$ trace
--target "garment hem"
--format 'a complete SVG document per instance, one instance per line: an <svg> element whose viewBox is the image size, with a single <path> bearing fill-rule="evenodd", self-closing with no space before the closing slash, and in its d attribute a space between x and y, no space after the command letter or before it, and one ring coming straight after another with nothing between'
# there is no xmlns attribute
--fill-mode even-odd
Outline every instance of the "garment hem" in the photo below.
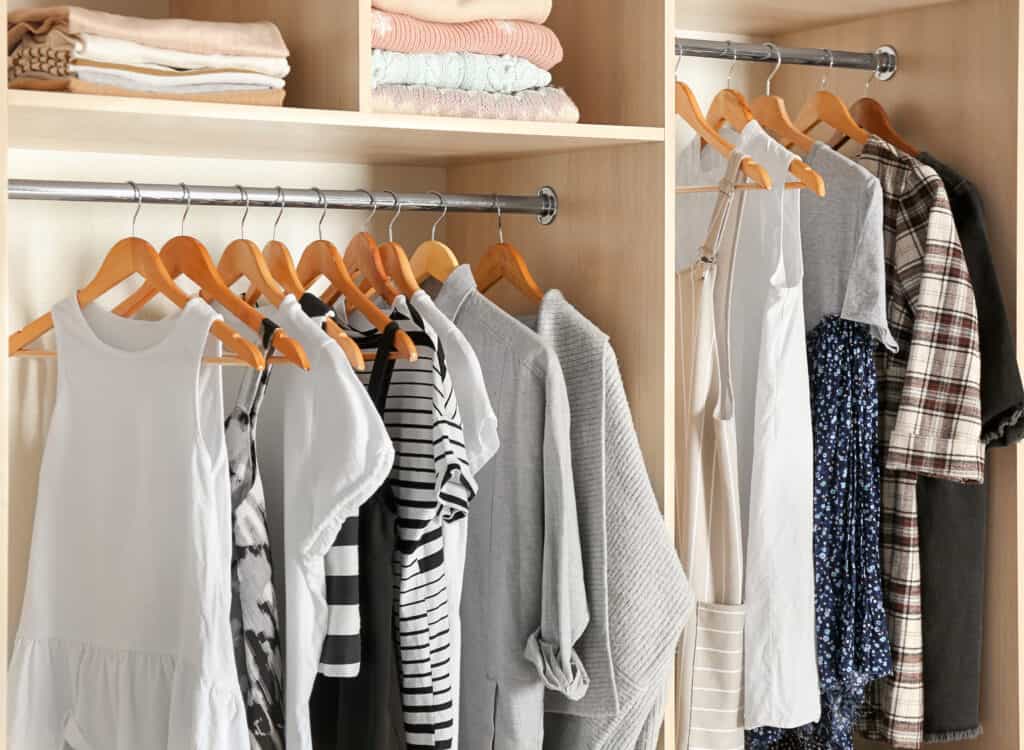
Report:
<svg viewBox="0 0 1024 750"><path fill-rule="evenodd" d="M924 735L924 742L931 744L952 742L976 739L983 735L983 727L980 724L976 727L967 729L943 731L944 732L926 732Z"/></svg>

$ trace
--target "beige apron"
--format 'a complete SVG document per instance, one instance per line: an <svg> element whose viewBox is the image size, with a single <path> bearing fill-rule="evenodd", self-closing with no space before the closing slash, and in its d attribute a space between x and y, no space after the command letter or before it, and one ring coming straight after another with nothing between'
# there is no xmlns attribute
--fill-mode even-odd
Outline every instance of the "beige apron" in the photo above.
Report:
<svg viewBox="0 0 1024 750"><path fill-rule="evenodd" d="M742 750L744 744L743 723L743 550L735 431L728 345L729 309L742 195L732 207L742 156L735 152L728 163L700 259L676 275L679 360L677 370L677 461L676 490L679 506L676 532L681 558L698 603L682 639L677 664L678 674L677 711L679 750Z"/></svg>

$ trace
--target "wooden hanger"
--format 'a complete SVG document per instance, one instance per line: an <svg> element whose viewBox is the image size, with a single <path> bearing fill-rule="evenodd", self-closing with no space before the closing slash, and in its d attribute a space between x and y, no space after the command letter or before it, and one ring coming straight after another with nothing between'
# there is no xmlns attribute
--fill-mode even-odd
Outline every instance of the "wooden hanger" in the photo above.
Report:
<svg viewBox="0 0 1024 750"><path fill-rule="evenodd" d="M182 219L182 234L171 239L161 248L160 259L172 280L183 274L199 286L201 295L207 302L216 301L254 331L261 331L264 317L230 289L222 280L205 246L195 238L184 235L184 223L190 209L190 196L187 185L181 184L186 202L186 209ZM309 361L302 347L283 330L278 328L272 340L274 346L286 360L308 371ZM158 291L148 282L113 309L113 313L127 317L134 316Z"/></svg>
<svg viewBox="0 0 1024 750"><path fill-rule="evenodd" d="M728 158L731 153L735 150L735 146L727 141L707 122L691 89L684 83L676 81L675 88L675 112L694 129L702 139L724 157ZM766 170L751 158L745 157L741 163L741 169L748 178L764 189L771 189L772 181Z"/></svg>
<svg viewBox="0 0 1024 750"><path fill-rule="evenodd" d="M138 274L159 293L168 298L181 309L191 300L189 296L174 283L153 246L141 238L132 236L121 240L110 249L94 278L76 294L78 303L82 308L131 276ZM265 360L257 348L226 323L219 320L213 322L209 331L244 363L257 369L264 369ZM16 356L22 353L25 347L53 328L52 313L47 313L9 337L9 355ZM25 352L30 356L50 356L44 352ZM230 363L226 358L213 358L215 362Z"/></svg>
<svg viewBox="0 0 1024 750"><path fill-rule="evenodd" d="M754 104L749 107L743 102L744 109L742 113L744 126L754 118L769 131L773 132L789 148L796 146L806 155L815 141L802 133L794 126L787 113L784 101L780 97L771 95L771 84L782 64L782 58L777 46L767 42L767 47L777 55L776 65L766 80L765 94L755 100ZM789 165L789 172L804 186L820 197L824 197L826 190L824 178L801 159L793 159ZM730 127L737 128L730 120ZM740 117L735 111L733 116Z"/></svg>
<svg viewBox="0 0 1024 750"><path fill-rule="evenodd" d="M292 294L298 301L306 291L298 279L290 252L284 244L272 239L261 252L255 243L243 238L232 242L225 250L221 260L221 272L233 283L244 276L251 284L244 297L253 306L261 295L265 296L272 305L279 308L287 294ZM326 318L323 325L324 332L342 348L351 366L360 372L365 370L365 361L357 344L340 327L334 320ZM284 203L283 189L278 188L282 205L274 224L274 234L283 211ZM248 211L248 198L243 188L239 187L246 199L246 212L243 217L241 230L244 236L244 221Z"/></svg>
<svg viewBox="0 0 1024 750"><path fill-rule="evenodd" d="M344 261L352 275L361 275L371 288L389 304L393 304L399 292L389 278L376 242L372 236L365 230L356 234L345 249ZM377 210L376 200L370 191L360 190L369 196L371 204L371 213L364 224L368 227ZM340 292L335 289L335 300Z"/></svg>
<svg viewBox="0 0 1024 750"><path fill-rule="evenodd" d="M833 93L825 88L828 78L828 72L822 79L820 87L804 104L795 122L796 127L806 135L819 124L824 123L848 138L862 145L867 142L870 134L858 125L841 99ZM829 69L830 72L835 59L831 58ZM831 51L826 50L832 58Z"/></svg>
<svg viewBox="0 0 1024 750"><path fill-rule="evenodd" d="M436 240L436 228L447 215L447 203L442 194L434 192L438 197L443 209L441 216L432 225L430 239L421 243L416 249L409 260L412 272L419 284L431 277L442 283L459 265L459 261L451 249L446 244Z"/></svg>
<svg viewBox="0 0 1024 750"><path fill-rule="evenodd" d="M849 109L851 116L862 128L884 140L906 154L917 158L921 151L909 143L896 132L884 107L876 99L864 97L855 102ZM838 149L849 139L841 133L837 133L829 144L834 148Z"/></svg>
<svg viewBox="0 0 1024 750"><path fill-rule="evenodd" d="M527 298L539 303L543 298L543 292L532 276L522 255L513 245L504 241L502 227L500 206L496 203L498 222L498 243L491 246L481 258L473 269L473 274L480 292L485 293L503 279L510 283Z"/></svg>
<svg viewBox="0 0 1024 750"><path fill-rule="evenodd" d="M409 297L421 289L411 268L409 260L403 247L393 240L393 227L401 213L401 205L396 194L386 190L394 197L395 213L388 225L388 241L378 247L379 251L386 273L402 293Z"/></svg>
<svg viewBox="0 0 1024 750"><path fill-rule="evenodd" d="M361 312L375 329L383 333L392 322L389 316L364 294L354 282L338 249L333 243L323 239L321 230L319 238L306 247L295 270L296 277L303 290L308 290L319 277L324 276L331 284L321 298L329 305L333 305L341 294L345 296L346 303ZM415 344L405 331L398 331L394 341L395 351L394 358L416 361L418 354ZM372 360L374 355L364 355L364 359Z"/></svg>

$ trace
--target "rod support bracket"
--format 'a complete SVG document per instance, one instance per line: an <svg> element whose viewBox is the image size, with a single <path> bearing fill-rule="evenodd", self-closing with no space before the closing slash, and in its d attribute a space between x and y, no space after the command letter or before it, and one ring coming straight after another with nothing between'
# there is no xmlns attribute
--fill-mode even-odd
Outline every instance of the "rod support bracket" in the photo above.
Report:
<svg viewBox="0 0 1024 750"><path fill-rule="evenodd" d="M883 45L875 50L875 53L878 64L875 75L878 80L887 81L894 77L898 68L898 55L896 49L890 45Z"/></svg>
<svg viewBox="0 0 1024 750"><path fill-rule="evenodd" d="M539 224L546 226L552 224L557 217L559 204L558 196L554 188L547 186L543 186L538 191L538 196L543 199L544 206L542 212L537 215L537 220Z"/></svg>

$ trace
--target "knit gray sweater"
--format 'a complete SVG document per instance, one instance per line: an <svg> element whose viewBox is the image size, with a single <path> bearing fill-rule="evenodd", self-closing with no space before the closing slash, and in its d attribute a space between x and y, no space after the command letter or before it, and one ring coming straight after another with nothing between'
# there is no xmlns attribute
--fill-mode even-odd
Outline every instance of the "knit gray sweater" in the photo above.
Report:
<svg viewBox="0 0 1024 750"><path fill-rule="evenodd" d="M567 302L559 291L548 291L542 302L536 323L539 334L554 349L564 374L569 399L574 480L590 618L589 626L576 646L591 681L587 693L576 702L549 691L545 701L545 748L564 750L622 750L655 747L664 707L664 693L672 667L676 645L694 601L677 554L673 546L646 471L614 352L606 335Z"/></svg>

